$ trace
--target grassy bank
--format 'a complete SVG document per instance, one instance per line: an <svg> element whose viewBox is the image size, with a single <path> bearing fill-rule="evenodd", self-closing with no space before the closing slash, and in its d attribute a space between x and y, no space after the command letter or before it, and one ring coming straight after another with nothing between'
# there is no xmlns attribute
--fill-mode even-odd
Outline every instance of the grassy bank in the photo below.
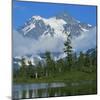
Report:
<svg viewBox="0 0 100 100"><path fill-rule="evenodd" d="M68 81L73 82L75 82L83 80L83 81L86 80L96 80L96 73L95 72L89 73L78 71L74 71L76 70L69 72L61 73L46 77L42 77L37 79L29 78L27 78L23 77L25 78L22 77L14 78L13 82L16 83L38 83L45 82L49 83L54 82L70 82Z"/></svg>

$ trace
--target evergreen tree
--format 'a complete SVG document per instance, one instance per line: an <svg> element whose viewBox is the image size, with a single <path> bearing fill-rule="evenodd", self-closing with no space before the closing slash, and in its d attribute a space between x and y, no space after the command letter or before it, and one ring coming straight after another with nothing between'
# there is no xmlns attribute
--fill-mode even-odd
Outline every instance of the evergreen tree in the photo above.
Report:
<svg viewBox="0 0 100 100"><path fill-rule="evenodd" d="M97 66L97 53L96 49L92 51L94 52L91 53L92 64L93 66Z"/></svg>
<svg viewBox="0 0 100 100"><path fill-rule="evenodd" d="M89 67L90 65L90 59L91 61L89 54L87 52L85 55L85 64L84 62L85 67Z"/></svg>
<svg viewBox="0 0 100 100"><path fill-rule="evenodd" d="M44 69L40 61L39 60L37 67L37 71L38 77L40 77L44 76Z"/></svg>
<svg viewBox="0 0 100 100"><path fill-rule="evenodd" d="M82 71L84 67L84 62L85 58L83 57L85 57L83 52L81 51L79 56L78 59L78 67L77 65L78 70L81 70Z"/></svg>
<svg viewBox="0 0 100 100"><path fill-rule="evenodd" d="M73 53L73 55L72 59L73 57L72 61L72 65L73 69L77 69L78 63L78 58L76 53L77 52Z"/></svg>
<svg viewBox="0 0 100 100"><path fill-rule="evenodd" d="M91 59L92 65L92 71L95 72L96 72L97 66L97 53L96 49L91 53L91 57L90 55Z"/></svg>
<svg viewBox="0 0 100 100"><path fill-rule="evenodd" d="M58 73L61 72L59 73L64 72L64 66L65 68L64 64L64 61L65 60L61 59L57 61L56 64L56 72Z"/></svg>
<svg viewBox="0 0 100 100"><path fill-rule="evenodd" d="M69 34L67 38L67 40L64 44L65 48L64 47L64 51L67 55L67 64L68 70L71 70L72 64L72 52L71 39L71 35Z"/></svg>
<svg viewBox="0 0 100 100"><path fill-rule="evenodd" d="M46 67L45 69L46 71L46 76L48 76L49 74L49 76L53 74L54 72L55 64L52 58L51 59L51 55L49 51L48 50L45 54Z"/></svg>
<svg viewBox="0 0 100 100"><path fill-rule="evenodd" d="M28 61L27 74L28 77L30 78L34 78L35 73L34 70L34 66L33 66L31 61Z"/></svg>
<svg viewBox="0 0 100 100"><path fill-rule="evenodd" d="M24 56L21 61L21 66L22 68L26 68L25 60Z"/></svg>
<svg viewBox="0 0 100 100"><path fill-rule="evenodd" d="M90 54L86 53L85 56L85 65L84 63L85 67L85 72L92 72L94 66L92 64L92 54Z"/></svg>
<svg viewBox="0 0 100 100"><path fill-rule="evenodd" d="M26 70L27 66L25 62L25 58L22 58L21 62L21 66L19 72L19 76L27 78L27 68Z"/></svg>

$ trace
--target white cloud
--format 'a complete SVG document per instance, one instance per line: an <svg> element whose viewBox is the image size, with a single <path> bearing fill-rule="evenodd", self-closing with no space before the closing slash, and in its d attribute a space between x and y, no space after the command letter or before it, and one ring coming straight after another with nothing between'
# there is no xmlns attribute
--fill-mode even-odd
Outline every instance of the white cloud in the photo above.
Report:
<svg viewBox="0 0 100 100"><path fill-rule="evenodd" d="M39 38L38 40L32 39L25 37L24 37L16 31L14 31L13 34L13 56L23 56L27 54L34 54L42 52L50 51L51 52L63 52L65 37L62 36L54 37L48 35L44 37ZM75 39L72 40L72 46L74 50L79 52L80 51L86 51L88 49L96 46L96 28L95 28L91 30L83 33L83 34Z"/></svg>
<svg viewBox="0 0 100 100"><path fill-rule="evenodd" d="M89 31L85 32L80 36L75 39L72 40L72 44L74 49L76 50L74 51L85 51L90 48L96 47L96 27L94 28Z"/></svg>
<svg viewBox="0 0 100 100"><path fill-rule="evenodd" d="M64 43L63 45L65 37L64 38L62 37L57 37L47 36L40 38L37 40L24 37L16 31L14 31L13 34L13 56L22 56L28 54L36 54L36 53L48 51L53 52L62 52L64 47Z"/></svg>

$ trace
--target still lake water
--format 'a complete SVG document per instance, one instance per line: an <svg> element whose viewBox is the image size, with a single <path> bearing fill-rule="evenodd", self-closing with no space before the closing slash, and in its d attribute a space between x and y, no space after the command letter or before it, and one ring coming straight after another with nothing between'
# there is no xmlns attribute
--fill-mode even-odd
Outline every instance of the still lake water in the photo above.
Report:
<svg viewBox="0 0 100 100"><path fill-rule="evenodd" d="M61 96L74 95L73 88L71 87L78 87L80 84L80 83L65 83L67 84L63 83L36 83L32 84L14 84L13 87L12 92L13 96L13 100L25 99L34 98L49 97L54 97ZM82 82L81 81L81 85L87 84L91 84L94 82L90 81L84 81L86 82ZM70 86L71 88L71 89L69 88Z"/></svg>

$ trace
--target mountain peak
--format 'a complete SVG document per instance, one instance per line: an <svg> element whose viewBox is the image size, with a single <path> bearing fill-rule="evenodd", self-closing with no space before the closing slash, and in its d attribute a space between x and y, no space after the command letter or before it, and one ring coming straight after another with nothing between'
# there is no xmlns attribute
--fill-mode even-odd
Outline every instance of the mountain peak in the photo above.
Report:
<svg viewBox="0 0 100 100"><path fill-rule="evenodd" d="M18 30L20 34L21 33L24 37L28 37L32 38L37 39L41 37L48 36L58 36L56 37L61 36L66 37L66 34L64 34L70 32L70 35L71 33L74 38L74 36L78 36L81 35L84 31L88 31L93 27L89 24L86 24L82 23L74 18L68 13L64 11L57 14L57 15L50 18L45 18L38 15L33 16Z"/></svg>
<svg viewBox="0 0 100 100"><path fill-rule="evenodd" d="M58 19L62 19L68 23L71 24L77 24L78 23L77 20L72 17L68 12L64 11L56 15L57 20Z"/></svg>
<svg viewBox="0 0 100 100"><path fill-rule="evenodd" d="M57 15L57 16L61 15L62 16L66 16L64 17L70 16L71 17L69 13L65 11L61 11L63 12L59 12Z"/></svg>
<svg viewBox="0 0 100 100"><path fill-rule="evenodd" d="M43 18L40 16L32 16L32 18L37 20L41 20Z"/></svg>

